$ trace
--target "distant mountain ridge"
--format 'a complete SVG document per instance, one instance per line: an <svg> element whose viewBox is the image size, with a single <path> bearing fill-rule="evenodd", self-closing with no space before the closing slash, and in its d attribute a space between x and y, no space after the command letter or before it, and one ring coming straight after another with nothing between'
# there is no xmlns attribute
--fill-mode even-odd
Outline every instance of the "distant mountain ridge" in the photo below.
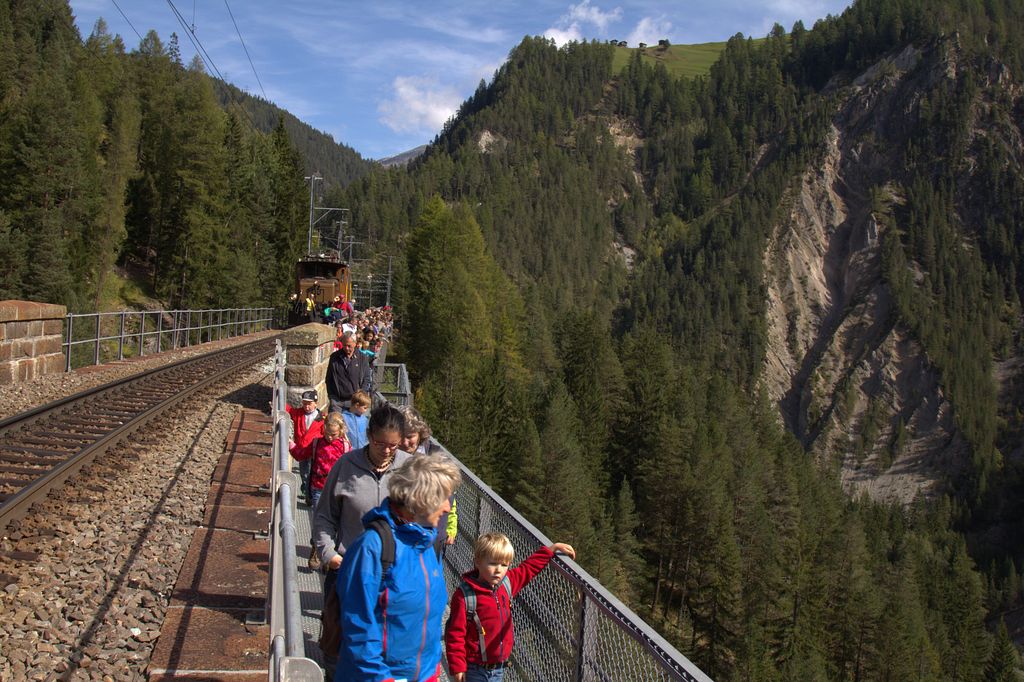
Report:
<svg viewBox="0 0 1024 682"><path fill-rule="evenodd" d="M426 150L428 145L424 144L392 156L377 160L377 163L385 167L403 166L422 155Z"/></svg>
<svg viewBox="0 0 1024 682"><path fill-rule="evenodd" d="M249 114L261 132L268 133L274 128L278 119L283 116L288 137L304 159L307 172L318 172L325 180L328 186L335 184L345 186L368 173L373 164L350 147L337 141L329 134L314 128L275 104L251 95L233 85L213 78L214 90L222 107L226 107L233 102L243 107Z"/></svg>

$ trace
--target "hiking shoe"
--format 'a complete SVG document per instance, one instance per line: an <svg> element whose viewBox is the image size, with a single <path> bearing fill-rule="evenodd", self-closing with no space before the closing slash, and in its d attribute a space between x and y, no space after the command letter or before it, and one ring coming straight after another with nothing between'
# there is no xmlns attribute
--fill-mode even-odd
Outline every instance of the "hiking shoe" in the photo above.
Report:
<svg viewBox="0 0 1024 682"><path fill-rule="evenodd" d="M309 558L307 562L307 565L310 570L319 570L321 566L321 559L314 546L311 550Z"/></svg>

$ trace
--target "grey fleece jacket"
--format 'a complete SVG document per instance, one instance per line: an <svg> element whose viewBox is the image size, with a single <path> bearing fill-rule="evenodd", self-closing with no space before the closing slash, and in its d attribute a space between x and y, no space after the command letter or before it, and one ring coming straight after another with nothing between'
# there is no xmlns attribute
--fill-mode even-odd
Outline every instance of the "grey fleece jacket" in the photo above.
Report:
<svg viewBox="0 0 1024 682"><path fill-rule="evenodd" d="M396 451L394 460L390 468L379 476L367 460L367 446L348 453L336 462L329 473L315 512L312 533L314 543L325 568L337 553L344 556L347 547L364 532L362 517L372 509L378 506L388 495L388 483L392 473L413 455L402 451Z"/></svg>

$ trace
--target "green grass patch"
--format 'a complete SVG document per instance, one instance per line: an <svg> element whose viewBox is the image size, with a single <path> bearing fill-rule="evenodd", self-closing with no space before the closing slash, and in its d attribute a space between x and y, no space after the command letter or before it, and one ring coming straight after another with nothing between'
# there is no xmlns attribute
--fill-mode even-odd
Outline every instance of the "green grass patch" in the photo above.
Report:
<svg viewBox="0 0 1024 682"><path fill-rule="evenodd" d="M726 41L688 45L672 45L665 47L657 45L649 46L643 49L626 47L615 47L613 59L613 72L618 73L626 67L634 52L640 51L643 59L653 65L660 63L674 76L694 77L707 75L711 66L717 59L726 46ZM764 39L754 39L758 42Z"/></svg>
<svg viewBox="0 0 1024 682"><path fill-rule="evenodd" d="M147 274L142 268L127 269L120 267L115 267L105 279L99 302L99 311L141 310L146 309L159 309L165 306L153 296Z"/></svg>

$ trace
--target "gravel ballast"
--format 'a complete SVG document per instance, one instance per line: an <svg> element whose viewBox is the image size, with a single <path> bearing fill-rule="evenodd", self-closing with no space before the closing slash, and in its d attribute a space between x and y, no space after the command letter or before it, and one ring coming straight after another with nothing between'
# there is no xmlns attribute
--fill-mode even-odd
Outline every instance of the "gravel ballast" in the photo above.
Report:
<svg viewBox="0 0 1024 682"><path fill-rule="evenodd" d="M202 522L211 475L220 457L231 421L241 407L265 409L270 397L273 363L269 360L179 406L79 473L73 481L38 504L26 518L12 524L0 539L0 573L17 579L0 590L0 681L53 679L142 680L194 528ZM6 390L0 402L0 413L8 414L132 374L154 366L221 347L231 342L219 342L96 371L71 373L48 383L41 380L22 385L27 390L14 397ZM21 553L38 553L36 560Z"/></svg>

